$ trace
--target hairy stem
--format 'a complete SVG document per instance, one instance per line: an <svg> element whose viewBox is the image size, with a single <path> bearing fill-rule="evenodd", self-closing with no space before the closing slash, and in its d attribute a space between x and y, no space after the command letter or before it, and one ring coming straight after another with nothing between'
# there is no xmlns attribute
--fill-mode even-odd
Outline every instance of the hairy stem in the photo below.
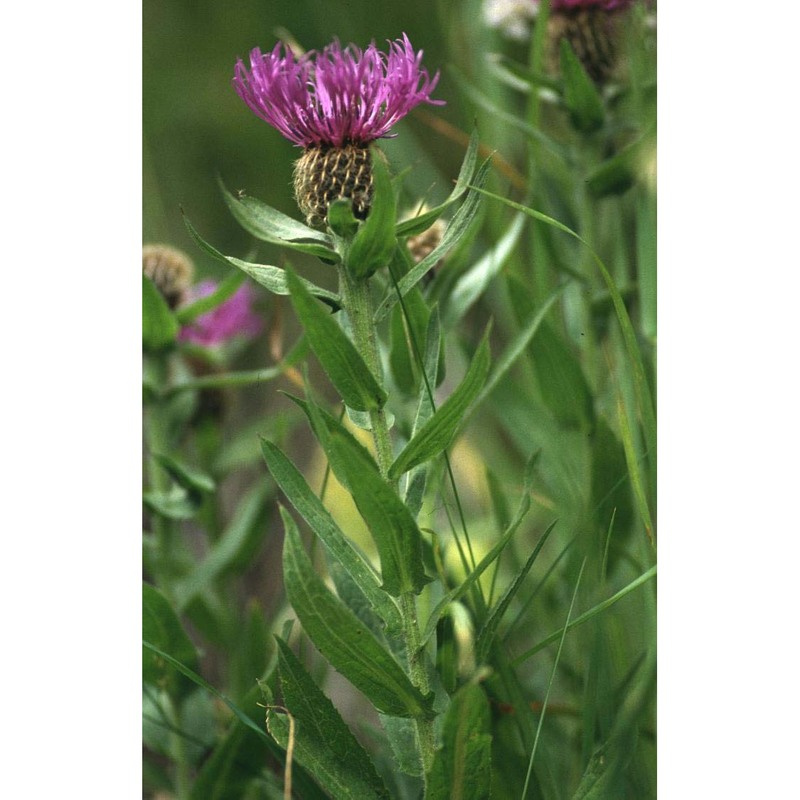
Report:
<svg viewBox="0 0 800 800"><path fill-rule="evenodd" d="M339 269L341 297L350 322L354 344L377 380L382 384L382 371L374 321L374 309L368 279L353 278L345 264ZM415 597L412 591L400 595L400 611L411 682L426 696L430 691L430 684L424 663ZM392 443L385 411L381 409L370 412L370 420L379 469L386 480L393 458ZM433 761L435 741L433 721L420 717L415 720L418 749L425 777L429 774Z"/></svg>

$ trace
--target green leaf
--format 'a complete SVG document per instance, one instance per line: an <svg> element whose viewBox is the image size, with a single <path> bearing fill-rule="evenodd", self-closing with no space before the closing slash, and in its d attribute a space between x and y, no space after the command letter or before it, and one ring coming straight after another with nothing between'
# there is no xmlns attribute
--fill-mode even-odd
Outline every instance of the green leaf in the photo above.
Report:
<svg viewBox="0 0 800 800"><path fill-rule="evenodd" d="M343 431L339 423L334 421L335 427L330 428L323 444L335 472L341 471L358 510L364 519L376 544L381 564L382 589L394 597L407 592L418 594L430 579L425 575L422 556L422 536L412 514L392 488L380 474L372 457L347 431Z"/></svg>
<svg viewBox="0 0 800 800"><path fill-rule="evenodd" d="M161 350L173 344L180 326L164 298L156 287L152 280L142 274L142 310L143 314L142 327L142 337L144 349L151 352Z"/></svg>
<svg viewBox="0 0 800 800"><path fill-rule="evenodd" d="M482 258L460 276L448 296L444 308L444 324L446 328L453 328L486 289L493 278L501 272L518 241L524 226L524 215L518 214L494 247L490 248Z"/></svg>
<svg viewBox="0 0 800 800"><path fill-rule="evenodd" d="M463 596L493 562L497 559L508 544L526 515L530 507L529 491L524 491L519 508L508 529L494 547L489 551L465 580L458 586L446 594L437 604L431 613L421 637L422 645L426 643L435 630L436 626L449 605ZM546 540L556 523L555 520L545 531L542 535L542 541Z"/></svg>
<svg viewBox="0 0 800 800"><path fill-rule="evenodd" d="M329 263L338 263L340 258L333 248L333 242L327 234L313 229L283 214L257 199L245 196L236 197L230 193L220 181L220 185L225 202L234 217L244 229L260 240L286 248L314 255ZM308 242L302 240L313 240Z"/></svg>
<svg viewBox="0 0 800 800"><path fill-rule="evenodd" d="M202 498L198 493L190 492L178 486L173 486L165 491L148 491L143 493L143 504L150 511L164 518L174 520L181 520L190 519L196 515L202 504Z"/></svg>
<svg viewBox="0 0 800 800"><path fill-rule="evenodd" d="M285 705L295 719L296 728L295 745L295 757L336 800L356 800L389 797L387 790L366 752L353 735L330 700L317 686L311 676L282 639L277 638L280 681ZM275 711L268 713L268 727L273 734ZM276 736L278 743L285 747L287 742Z"/></svg>
<svg viewBox="0 0 800 800"><path fill-rule="evenodd" d="M657 458L655 408L643 364L642 356L631 320L619 291L606 266L594 250L581 236L564 224L536 210L475 186L474 189L480 194L488 196L512 208L522 211L528 215L564 232L581 242L590 252L602 276L612 300L625 344L625 348L631 364L638 409L642 419L642 428L648 456L656 464Z"/></svg>
<svg viewBox="0 0 800 800"><path fill-rule="evenodd" d="M263 438L261 444L263 456L274 479L289 501L319 538L332 557L342 565L385 623L389 632L402 630L402 624L397 607L391 599L380 587L378 579L372 569L359 554L352 543L342 532L320 500L312 491L300 472L275 444Z"/></svg>
<svg viewBox="0 0 800 800"><path fill-rule="evenodd" d="M516 129L523 133L530 139L539 143L553 156L566 163L568 159L568 153L566 148L545 134L538 128L527 123L519 114L511 113L478 89L466 79L459 70L451 66L449 71L456 84L467 99L490 114L493 120L507 124L511 128Z"/></svg>
<svg viewBox="0 0 800 800"><path fill-rule="evenodd" d="M176 483L188 491L203 494L212 493L215 488L215 482L211 477L197 468L191 467L172 456L161 454L154 454L155 458Z"/></svg>
<svg viewBox="0 0 800 800"><path fill-rule="evenodd" d="M290 292L286 282L286 273L284 269L273 266L256 264L225 255L203 240L188 219L184 216L184 222L192 238L207 254L226 265L233 266L251 277L254 281L274 294L288 296ZM341 305L338 295L315 285L303 278L298 278L311 294L321 299L335 310L339 309Z"/></svg>
<svg viewBox="0 0 800 800"><path fill-rule="evenodd" d="M282 509L286 535L283 554L284 579L289 599L306 633L325 658L345 677L371 701L375 708L389 715L407 717L433 717L432 696L424 697L410 681L394 657L385 650L368 628L327 589L324 583L315 573L312 565L301 544L299 533L293 519Z"/></svg>
<svg viewBox="0 0 800 800"><path fill-rule="evenodd" d="M196 669L198 658L195 648L166 598L152 585L144 583L142 601L142 632L143 638L154 644L159 650ZM193 687L171 669L167 668L165 660L151 650L144 650L143 655L143 678L145 682L165 686L169 689L184 694Z"/></svg>
<svg viewBox="0 0 800 800"><path fill-rule="evenodd" d="M532 341L530 350L533 369L538 381L542 399L556 420L563 426L586 430L594 424L593 398L578 358L564 340L549 323L543 322ZM517 297L523 298L523 291L515 293Z"/></svg>
<svg viewBox="0 0 800 800"><path fill-rule="evenodd" d="M608 747L608 741L595 750L590 759L577 790L571 800L605 800L609 795L610 783L613 776L613 770L608 769L614 762L609 758Z"/></svg>
<svg viewBox="0 0 800 800"><path fill-rule="evenodd" d="M351 199L339 198L330 203L327 214L327 223L331 230L339 236L343 238L348 239L352 237L358 229L359 223L353 214L353 203Z"/></svg>
<svg viewBox="0 0 800 800"><path fill-rule="evenodd" d="M173 590L179 609L185 609L193 599L203 592L222 576L238 567L243 568L251 561L268 531L264 521L264 511L269 487L259 483L241 501L231 522L200 564L176 583Z"/></svg>
<svg viewBox="0 0 800 800"><path fill-rule="evenodd" d="M386 266L396 245L395 225L396 221L396 201L384 156L378 148L373 147L370 154L374 191L371 207L365 221L360 227L353 240L346 258L346 268L357 278L366 278L373 274L377 269Z"/></svg>
<svg viewBox="0 0 800 800"><path fill-rule="evenodd" d="M479 663L487 662L490 649L500 623L510 604L533 565L552 529L552 525L540 539L536 546L499 601L492 609L477 637L476 652L476 658Z"/></svg>
<svg viewBox="0 0 800 800"><path fill-rule="evenodd" d="M483 690L479 685L471 684L460 689L453 698L444 718L442 733L442 746L435 756L425 796L426 800L485 800L491 796L491 744L489 704Z"/></svg>
<svg viewBox="0 0 800 800"><path fill-rule="evenodd" d="M321 308L308 291L291 271L287 271L287 284L290 290L292 304L302 324L311 347L326 373L346 404L359 411L379 410L386 402L387 396L353 344L333 318Z"/></svg>
<svg viewBox="0 0 800 800"><path fill-rule="evenodd" d="M242 800L246 795L248 785L254 780L258 780L263 774L265 758L269 752L282 764L284 755L277 745L260 729L263 724L263 709L260 702L262 693L258 686L254 685L241 700L242 708L247 709L251 724L258 728L259 735L251 728L234 721L203 764L191 785L190 800ZM293 770L293 782L300 796L314 800L324 800L327 796L316 785L302 768Z"/></svg>
<svg viewBox="0 0 800 800"><path fill-rule="evenodd" d="M594 606L590 609L569 622L567 630L571 629L591 619L613 605L625 596L655 576L657 572L657 566L654 565L612 596ZM562 636L563 628L554 632L536 645L513 659L512 664L516 666L523 662Z"/></svg>
<svg viewBox="0 0 800 800"><path fill-rule="evenodd" d="M569 112L571 121L577 130L584 133L591 133L602 127L605 114L602 100L596 87L572 49L567 37L563 37L560 42L560 68L564 83L563 102Z"/></svg>
<svg viewBox="0 0 800 800"><path fill-rule="evenodd" d="M595 198L601 198L609 196L622 194L632 187L641 171L642 154L646 144L649 144L651 136L647 135L627 146L614 155L597 166L587 175L586 184L589 193Z"/></svg>
<svg viewBox="0 0 800 800"><path fill-rule="evenodd" d="M486 182L490 166L490 159L487 159L477 171L471 189L463 203L453 217L445 230L439 245L399 280L397 288L391 286L375 312L375 323L380 322L398 301L398 289L401 296L405 296L422 278L431 269L465 236L481 204L480 199L473 190L477 187L482 187Z"/></svg>
<svg viewBox="0 0 800 800"><path fill-rule="evenodd" d="M406 395L413 395L417 390L419 375L415 348L422 348L430 312L420 291L415 286L393 310L391 316L391 343L389 355L389 361L393 376L399 389Z"/></svg>
<svg viewBox="0 0 800 800"><path fill-rule="evenodd" d="M180 324L185 325L193 321L202 315L214 310L227 300L233 296L246 279L246 275L238 272L233 272L223 279L212 293L176 310L175 315Z"/></svg>
<svg viewBox="0 0 800 800"><path fill-rule="evenodd" d="M440 205L414 217L398 223L396 229L396 236L414 236L426 230L440 217L442 213L459 199L466 191L475 169L479 145L477 130L473 130L454 188L448 198Z"/></svg>
<svg viewBox="0 0 800 800"><path fill-rule="evenodd" d="M449 446L468 408L483 387L489 370L490 358L487 329L464 378L454 392L412 438L390 467L389 478L394 480L413 467L436 456Z"/></svg>
<svg viewBox="0 0 800 800"><path fill-rule="evenodd" d="M501 356L497 359L493 370L473 407L477 407L487 398L516 361L522 354L538 330L547 314L563 291L567 284L563 284L552 292L524 327L506 347Z"/></svg>

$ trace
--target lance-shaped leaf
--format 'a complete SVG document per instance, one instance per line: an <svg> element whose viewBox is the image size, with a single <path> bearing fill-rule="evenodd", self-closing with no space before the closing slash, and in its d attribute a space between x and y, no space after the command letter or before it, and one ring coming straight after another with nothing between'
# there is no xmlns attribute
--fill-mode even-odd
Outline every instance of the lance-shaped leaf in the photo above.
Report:
<svg viewBox="0 0 800 800"><path fill-rule="evenodd" d="M586 133L590 133L600 128L604 120L604 109L602 100L594 84L574 52L567 38L563 37L560 43L560 67L564 82L563 101L577 130Z"/></svg>
<svg viewBox="0 0 800 800"><path fill-rule="evenodd" d="M487 159L478 170L474 179L474 183L461 206L454 215L447 227L438 246L400 279L397 289L391 285L375 313L375 323L380 322L389 312L398 300L398 289L401 296L405 296L422 278L430 270L466 235L481 204L480 199L474 190L477 187L482 187L486 182L490 168L490 159Z"/></svg>
<svg viewBox="0 0 800 800"><path fill-rule="evenodd" d="M329 313L324 310L294 274L287 270L286 275L293 306L302 324L311 347L326 373L346 404L359 411L379 410L386 402L387 396L353 344Z"/></svg>
<svg viewBox="0 0 800 800"><path fill-rule="evenodd" d="M400 665L367 628L343 603L330 592L316 573L302 546L297 526L285 510L281 509L285 530L283 557L284 579L289 599L305 631L324 657L383 713L403 717L432 717L432 695L426 697L412 684Z"/></svg>
<svg viewBox="0 0 800 800"><path fill-rule="evenodd" d="M482 388L488 374L490 359L487 329L464 378L455 391L411 439L389 469L389 477L394 480L413 467L436 456L449 446L467 410Z"/></svg>
<svg viewBox="0 0 800 800"><path fill-rule="evenodd" d="M372 204L365 222L361 225L353 240L348 253L346 266L355 277L360 278L369 277L378 269L386 265L396 245L395 227L396 215L396 202L384 155L376 148L371 148L371 158L374 193Z"/></svg>
<svg viewBox="0 0 800 800"><path fill-rule="evenodd" d="M414 217L404 220L397 225L396 232L397 236L413 236L426 230L440 217L443 212L460 198L466 190L474 172L478 153L479 141L477 130L473 130L459 174L454 187L448 198L440 205Z"/></svg>
<svg viewBox="0 0 800 800"><path fill-rule="evenodd" d="M314 255L330 263L336 263L341 259L332 247L332 240L327 234L313 229L287 216L254 198L245 196L237 197L230 193L220 181L224 199L234 217L244 229L260 240L286 248Z"/></svg>
<svg viewBox="0 0 800 800"><path fill-rule="evenodd" d="M330 460L334 468L344 470L352 496L373 537L380 557L383 589L393 597L408 592L418 594L430 579L425 575L422 556L422 535L411 512L380 474L370 454L362 447L353 442L352 437L335 430L330 430L326 445L334 455Z"/></svg>
<svg viewBox="0 0 800 800"><path fill-rule="evenodd" d="M142 634L144 639L154 644L158 649L193 668L197 666L198 659L195 647L184 630L179 619L167 600L154 586L144 583L142 587L143 591L142 612ZM190 683L168 666L168 662L151 649L146 649L143 653L143 677L146 682L163 685L183 693L192 688Z"/></svg>
<svg viewBox="0 0 800 800"><path fill-rule="evenodd" d="M278 662L281 687L285 705L296 721L295 752L296 760L309 771L334 799L341 800L366 800L390 797L368 754L353 735L328 697L318 688L313 679L285 642L278 637ZM268 716L268 728L282 747L289 742L284 740L285 720L272 711Z"/></svg>
<svg viewBox="0 0 800 800"><path fill-rule="evenodd" d="M254 281L274 294L281 295L289 295L289 291L286 281L286 273L284 269L269 265L256 264L223 254L203 239L192 225L188 219L184 216L184 222L190 235L202 250L220 262L235 267L251 277ZM320 287L305 279L299 278L300 282L306 287L311 294L321 299L335 310L339 309L341 305L338 295Z"/></svg>
<svg viewBox="0 0 800 800"><path fill-rule="evenodd" d="M530 508L529 489L523 492L517 513L502 537L463 582L444 596L432 611L421 637L422 646L424 646L434 631L443 614L449 605L464 595L490 565L497 559L508 544ZM547 539L556 523L554 521L545 531L542 536L541 545Z"/></svg>
<svg viewBox="0 0 800 800"><path fill-rule="evenodd" d="M506 611L539 554L552 529L552 525L545 532L526 561L504 593L497 605L493 607L478 636L476 650L476 657L479 663L485 662L488 657L489 651L499 625Z"/></svg>
<svg viewBox="0 0 800 800"><path fill-rule="evenodd" d="M261 444L263 456L274 479L287 498L317 536L333 558L337 560L348 573L368 600L371 606L386 624L388 632L401 630L401 622L398 609L393 600L381 589L377 578L371 567L367 564L341 530L317 496L313 492L300 472L278 447L267 439L262 439Z"/></svg>
<svg viewBox="0 0 800 800"><path fill-rule="evenodd" d="M464 687L455 695L445 715L442 733L442 747L436 754L428 782L425 800L484 800L491 796L491 736L489 732L490 715L487 698L479 685L470 684Z"/></svg>

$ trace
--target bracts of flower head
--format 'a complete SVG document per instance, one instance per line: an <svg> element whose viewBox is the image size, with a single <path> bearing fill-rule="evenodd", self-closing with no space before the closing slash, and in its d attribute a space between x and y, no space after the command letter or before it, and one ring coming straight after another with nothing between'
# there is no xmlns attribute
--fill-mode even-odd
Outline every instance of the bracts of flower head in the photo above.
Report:
<svg viewBox="0 0 800 800"><path fill-rule="evenodd" d="M233 88L252 111L305 151L295 165L294 186L296 199L309 224L320 225L326 221L328 207L335 199L351 199L354 216L363 219L368 214L372 193L372 178L369 145L377 139L391 136L390 129L420 103L443 104L429 98L438 81L438 72L432 78L421 65L422 52L414 52L406 34L391 44L388 54L380 52L372 42L364 51L351 44L343 48L337 40L319 52L311 51L297 58L286 45L279 42L271 52L264 54L257 47L251 52L249 70L241 60L236 63Z"/></svg>

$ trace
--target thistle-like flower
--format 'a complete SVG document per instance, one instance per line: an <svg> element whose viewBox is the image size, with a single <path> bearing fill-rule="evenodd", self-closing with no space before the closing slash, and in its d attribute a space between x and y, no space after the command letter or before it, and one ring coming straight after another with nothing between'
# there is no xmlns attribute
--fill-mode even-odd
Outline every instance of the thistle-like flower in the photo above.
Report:
<svg viewBox="0 0 800 800"><path fill-rule="evenodd" d="M364 51L351 44L343 49L337 40L319 52L310 51L297 59L287 46L278 43L270 53L262 54L258 47L251 51L249 71L240 58L235 67L234 88L250 109L304 151L295 168L294 188L297 202L310 224L320 224L325 221L329 204L339 198L351 199L356 218L366 218L371 201L372 180L369 144L377 139L391 136L391 128L419 103L442 104L429 98L438 81L438 72L432 78L421 65L422 51L415 53L406 34L391 44L388 55L379 51L373 42Z"/></svg>
<svg viewBox="0 0 800 800"><path fill-rule="evenodd" d="M252 338L262 330L262 320L251 308L254 297L252 287L248 284L244 284L229 298L214 309L202 315L181 329L179 336L179 340L207 347L224 343L236 337ZM218 286L214 281L203 281L191 288L187 294L186 302L192 302L212 294Z"/></svg>

